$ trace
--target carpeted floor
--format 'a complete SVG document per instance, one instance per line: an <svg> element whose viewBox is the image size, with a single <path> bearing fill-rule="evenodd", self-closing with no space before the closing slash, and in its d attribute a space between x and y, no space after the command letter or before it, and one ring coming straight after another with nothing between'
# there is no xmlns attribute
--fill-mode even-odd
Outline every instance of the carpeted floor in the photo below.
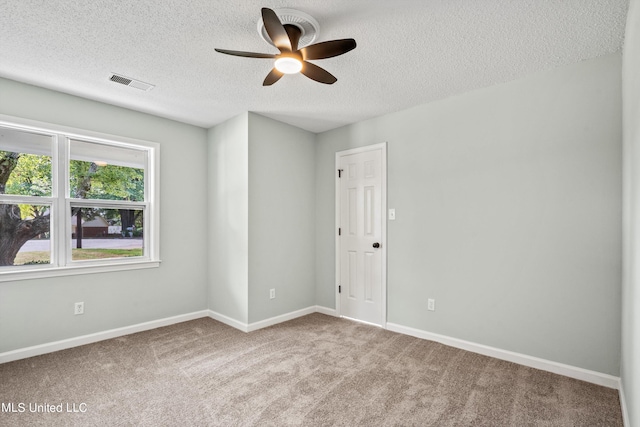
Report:
<svg viewBox="0 0 640 427"><path fill-rule="evenodd" d="M623 426L617 391L374 327L318 314L313 314L283 324L246 334L208 318L201 319L23 360L0 365L0 426L69 425L232 426Z"/></svg>

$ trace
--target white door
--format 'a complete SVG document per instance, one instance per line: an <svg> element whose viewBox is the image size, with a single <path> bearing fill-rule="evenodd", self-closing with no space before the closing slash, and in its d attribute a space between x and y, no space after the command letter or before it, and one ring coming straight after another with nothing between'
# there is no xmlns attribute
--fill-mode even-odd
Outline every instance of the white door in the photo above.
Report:
<svg viewBox="0 0 640 427"><path fill-rule="evenodd" d="M386 314L385 264L386 260L385 241L385 201L386 165L385 159L386 147L383 143L374 146L337 153L337 160L339 175L337 186L338 196L338 223L339 233L337 245L338 251L338 274L340 315L346 317L379 325L384 327Z"/></svg>

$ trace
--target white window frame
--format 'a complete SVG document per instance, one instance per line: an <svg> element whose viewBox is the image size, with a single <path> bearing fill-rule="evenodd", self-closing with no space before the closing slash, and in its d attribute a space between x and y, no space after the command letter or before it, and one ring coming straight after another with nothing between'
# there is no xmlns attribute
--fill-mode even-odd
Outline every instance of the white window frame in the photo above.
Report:
<svg viewBox="0 0 640 427"><path fill-rule="evenodd" d="M158 143L79 129L4 115L0 114L0 125L22 131L49 135L53 136L52 149L52 193L50 197L27 196L0 194L0 202L44 204L50 204L50 221L51 263L47 265L25 265L0 267L0 282L30 279L160 267L159 250L159 155L160 147ZM80 199L70 198L69 172L70 140L77 140L110 146L121 147L146 151L146 157L144 201L134 201ZM144 209L144 236L143 255L139 257L116 258L95 260L71 260L71 224L69 220L72 206L119 208L124 206L134 209Z"/></svg>

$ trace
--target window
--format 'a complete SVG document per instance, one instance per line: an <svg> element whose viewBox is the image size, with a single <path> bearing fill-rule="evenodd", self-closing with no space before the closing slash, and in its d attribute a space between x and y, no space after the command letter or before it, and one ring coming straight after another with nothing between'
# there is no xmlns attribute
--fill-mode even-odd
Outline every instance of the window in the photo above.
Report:
<svg viewBox="0 0 640 427"><path fill-rule="evenodd" d="M158 209L157 178L158 144L125 138L114 137L0 116L0 281L111 270L153 267L158 266Z"/></svg>

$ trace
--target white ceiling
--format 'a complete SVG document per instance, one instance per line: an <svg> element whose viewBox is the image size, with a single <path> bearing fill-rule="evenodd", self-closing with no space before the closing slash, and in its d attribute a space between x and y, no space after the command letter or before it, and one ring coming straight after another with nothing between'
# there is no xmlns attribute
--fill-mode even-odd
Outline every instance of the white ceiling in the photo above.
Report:
<svg viewBox="0 0 640 427"><path fill-rule="evenodd" d="M316 133L475 89L516 79L527 74L619 51L622 45L628 0L265 0L249 0L0 0L0 76L208 128L245 111L253 111ZM272 60L233 57L214 52L214 47L277 54L277 50L260 39L256 29L261 7L297 9L313 16L321 25L317 42L341 38L355 38L358 48L337 58L313 61L339 78L334 85L323 85L300 75L287 75L270 88L261 85L272 66ZM113 72L156 85L153 90L146 92L108 81Z"/></svg>

